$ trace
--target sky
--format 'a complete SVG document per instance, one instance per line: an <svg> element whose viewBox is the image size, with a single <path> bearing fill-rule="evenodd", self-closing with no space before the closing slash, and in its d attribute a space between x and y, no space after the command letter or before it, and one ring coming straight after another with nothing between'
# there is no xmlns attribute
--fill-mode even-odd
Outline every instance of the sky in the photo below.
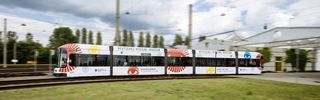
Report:
<svg viewBox="0 0 320 100"><path fill-rule="evenodd" d="M192 37L195 38L201 35L210 35L228 31L235 30L235 32L210 38L226 39L232 35L239 35L243 37L247 37L265 31L262 27L266 24L269 29L276 27L299 27L320 26L320 0L120 0L120 30L126 29L134 32L135 36L135 40L138 40L139 32L148 32L152 35L156 34L161 35L165 38L165 44L172 44L175 34L179 34L185 37L188 33L188 21L189 5L193 4L192 13L193 11L192 22ZM8 23L8 30L17 32L20 40L24 40L27 32L33 33L35 39L45 46L49 43L48 39L52 33L53 29L59 27L69 27L73 30L79 29L84 27L95 32L101 32L103 37L103 44L112 44L115 33L115 26L116 0L0 0L0 31L3 31L3 19L6 18ZM26 24L26 26L21 26L21 24ZM126 14L127 11L131 14Z"/></svg>

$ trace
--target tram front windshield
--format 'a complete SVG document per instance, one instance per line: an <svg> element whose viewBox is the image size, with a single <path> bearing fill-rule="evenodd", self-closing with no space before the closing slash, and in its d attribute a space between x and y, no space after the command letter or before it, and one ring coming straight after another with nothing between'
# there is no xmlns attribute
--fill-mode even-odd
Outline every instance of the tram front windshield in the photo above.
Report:
<svg viewBox="0 0 320 100"><path fill-rule="evenodd" d="M58 59L58 66L56 67L66 67L67 65L67 52L64 48L60 48L59 50Z"/></svg>

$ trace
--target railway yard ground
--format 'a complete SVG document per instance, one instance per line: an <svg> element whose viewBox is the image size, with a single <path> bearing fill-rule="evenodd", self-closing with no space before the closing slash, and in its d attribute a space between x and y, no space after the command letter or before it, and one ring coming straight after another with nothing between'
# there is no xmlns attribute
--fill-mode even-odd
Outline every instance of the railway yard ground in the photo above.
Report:
<svg viewBox="0 0 320 100"><path fill-rule="evenodd" d="M318 79L318 73L308 74L300 74L284 73L279 76L278 73L264 73L257 79L258 75L241 75L237 78L224 78L190 79L157 80L133 81L105 82L80 84L64 85L21 89L7 90L0 91L0 100L15 100L19 99L30 100L41 100L45 99L70 100L76 99L81 100L95 100L108 99L112 100L123 99L166 99L170 100L175 99L192 99L190 100L199 99L217 99L246 100L270 99L275 100L320 100L320 86L313 84L310 85L291 82L283 82L270 80L270 77L290 78L298 76L302 79L308 77ZM30 79L45 78L45 76L36 76L36 78L26 77ZM0 81L14 79L12 78L1 78ZM20 77L15 77L16 80L25 79Z"/></svg>

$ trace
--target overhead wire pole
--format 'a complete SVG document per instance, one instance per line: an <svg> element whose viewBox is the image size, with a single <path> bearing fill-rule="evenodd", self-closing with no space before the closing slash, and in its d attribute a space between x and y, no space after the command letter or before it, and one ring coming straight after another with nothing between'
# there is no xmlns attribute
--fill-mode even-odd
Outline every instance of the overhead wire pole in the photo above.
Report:
<svg viewBox="0 0 320 100"><path fill-rule="evenodd" d="M17 45L17 41L16 43L17 39L17 36L14 37L15 40L13 46L13 56L14 54L13 59L15 61L11 61L15 64L17 63L17 58L16 60L17 56L17 53L16 55L17 49L16 51Z"/></svg>
<svg viewBox="0 0 320 100"><path fill-rule="evenodd" d="M116 33L115 31L116 36L115 34L115 39L114 43L115 45L119 45L121 40L120 39L120 32L119 34L120 30L119 32L120 17L120 0L116 0L116 31L115 29Z"/></svg>
<svg viewBox="0 0 320 100"><path fill-rule="evenodd" d="M48 51L50 51L49 58L49 73L52 73L52 57L55 53L55 51L51 49Z"/></svg>
<svg viewBox="0 0 320 100"><path fill-rule="evenodd" d="M3 37L3 68L6 68L7 66L7 20L8 19L4 18L4 28L3 32L4 36Z"/></svg>
<svg viewBox="0 0 320 100"><path fill-rule="evenodd" d="M39 54L40 53L36 50L35 49L34 56L34 72L37 72L37 57Z"/></svg>
<svg viewBox="0 0 320 100"><path fill-rule="evenodd" d="M189 26L188 24L189 28L188 33L189 36L188 37L190 40L188 45L188 49L192 48L191 47L192 41L191 42L192 36L192 4L190 4L189 7Z"/></svg>

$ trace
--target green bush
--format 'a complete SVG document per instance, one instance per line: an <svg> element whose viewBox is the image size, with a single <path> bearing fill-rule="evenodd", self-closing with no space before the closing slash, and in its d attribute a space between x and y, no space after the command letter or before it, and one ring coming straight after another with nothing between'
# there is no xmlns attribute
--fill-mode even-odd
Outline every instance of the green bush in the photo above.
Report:
<svg viewBox="0 0 320 100"><path fill-rule="evenodd" d="M296 71L296 69L298 69L298 71L305 71L305 67L308 60L308 51L301 49L299 51L299 64L298 68L297 68L296 63L296 57L297 55L295 53L295 49L288 49L284 52L286 53L286 57L285 61L286 63L290 63L292 67L293 70Z"/></svg>
<svg viewBox="0 0 320 100"><path fill-rule="evenodd" d="M265 48L259 49L259 48L255 51L261 53L263 56L263 63L262 61L263 64L269 62L270 62L272 54L271 53L270 49L269 48Z"/></svg>

